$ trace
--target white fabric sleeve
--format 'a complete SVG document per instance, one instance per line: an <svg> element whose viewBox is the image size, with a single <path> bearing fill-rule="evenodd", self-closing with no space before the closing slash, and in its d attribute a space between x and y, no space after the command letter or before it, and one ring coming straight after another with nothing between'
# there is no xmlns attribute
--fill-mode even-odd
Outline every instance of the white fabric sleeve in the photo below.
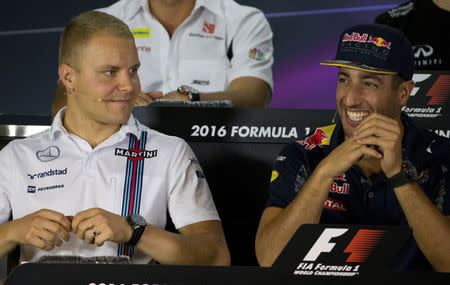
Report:
<svg viewBox="0 0 450 285"><path fill-rule="evenodd" d="M237 14L232 16L228 24L231 25L231 35L233 56L231 60L231 67L228 76L230 82L239 77L249 76L259 78L268 83L273 91L272 65L273 63L273 45L272 41L273 35L268 21L260 10L250 7L241 6Z"/></svg>
<svg viewBox="0 0 450 285"><path fill-rule="evenodd" d="M7 222L10 216L11 212L11 190L10 190L13 186L12 175L13 169L11 159L9 153L11 150L11 144L6 145L0 152L0 225L1 225Z"/></svg>
<svg viewBox="0 0 450 285"><path fill-rule="evenodd" d="M177 229L181 228L188 225L203 221L214 220L220 220L217 212L205 177L196 157L190 148L184 140L180 140L175 149L169 162L168 177L169 182L168 205L169 213L174 224Z"/></svg>

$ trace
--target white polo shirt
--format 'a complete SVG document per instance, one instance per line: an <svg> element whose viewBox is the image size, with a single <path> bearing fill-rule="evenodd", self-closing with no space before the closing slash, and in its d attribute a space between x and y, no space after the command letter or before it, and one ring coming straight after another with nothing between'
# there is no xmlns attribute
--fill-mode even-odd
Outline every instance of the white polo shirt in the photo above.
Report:
<svg viewBox="0 0 450 285"><path fill-rule="evenodd" d="M185 141L179 138L165 135L141 125L132 115L126 125L94 149L85 141L79 137L66 131L62 124L61 115L65 113L65 108L57 114L52 125L48 130L24 139L18 139L11 142L0 151L0 224L6 223L12 211L13 220L42 209L50 209L68 215L73 215L84 210L96 207L125 216L131 213L138 213L146 218L148 224L164 229L166 222L166 211L168 210L176 228L207 220L219 220L206 180L194 154ZM122 246L112 242L107 242L102 246L89 245L72 232L70 241L48 252L32 246L21 246L21 260L32 261L43 255L116 256L125 254ZM132 263L147 263L152 259L139 250L134 250Z"/></svg>
<svg viewBox="0 0 450 285"><path fill-rule="evenodd" d="M115 16L127 23L134 35L141 65L139 72L141 87L144 92L155 91L161 91L165 94L175 90L181 85L188 85L197 89L201 92L211 92L224 91L233 80L240 77L249 76L258 78L263 80L273 87L272 71L273 55L272 32L268 22L263 13L256 8L240 5L231 0L197 0L191 14L177 29L170 38L166 30L149 11L148 0L122 0L110 6L99 10ZM232 54L231 60L227 56Z"/></svg>

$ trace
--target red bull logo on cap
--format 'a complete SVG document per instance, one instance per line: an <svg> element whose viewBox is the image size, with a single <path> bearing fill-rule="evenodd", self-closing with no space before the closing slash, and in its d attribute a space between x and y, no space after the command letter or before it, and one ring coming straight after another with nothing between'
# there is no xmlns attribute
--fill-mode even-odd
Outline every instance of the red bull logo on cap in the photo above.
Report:
<svg viewBox="0 0 450 285"><path fill-rule="evenodd" d="M347 41L360 42L364 43L367 41L368 35L368 34L359 35L361 34L354 32L350 35L346 33L343 37L342 42L349 42Z"/></svg>
<svg viewBox="0 0 450 285"><path fill-rule="evenodd" d="M384 47L390 50L391 42L387 42L387 41L380 37L374 37L370 36L367 42L370 43L371 43L379 47Z"/></svg>

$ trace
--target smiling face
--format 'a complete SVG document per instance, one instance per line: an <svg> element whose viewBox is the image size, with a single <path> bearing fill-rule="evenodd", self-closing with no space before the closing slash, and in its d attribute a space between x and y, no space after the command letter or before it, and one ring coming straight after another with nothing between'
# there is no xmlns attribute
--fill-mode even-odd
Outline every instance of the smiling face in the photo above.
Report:
<svg viewBox="0 0 450 285"><path fill-rule="evenodd" d="M94 35L85 46L81 48L79 59L76 69L72 67L72 87L69 89L67 102L68 112L73 112L78 113L77 117L82 118L92 123L96 123L108 125L114 125L126 123L129 118L136 99L140 91L140 84L137 72L139 65L139 61L134 41L130 39L118 37L105 32L100 32Z"/></svg>
<svg viewBox="0 0 450 285"><path fill-rule="evenodd" d="M341 67L338 77L338 81L336 95L336 100L337 108L343 127L346 137L352 136L355 130L364 118L370 114L375 112L400 121L401 107L404 102L400 97L400 87L393 87L393 75L387 75L363 71L350 68Z"/></svg>

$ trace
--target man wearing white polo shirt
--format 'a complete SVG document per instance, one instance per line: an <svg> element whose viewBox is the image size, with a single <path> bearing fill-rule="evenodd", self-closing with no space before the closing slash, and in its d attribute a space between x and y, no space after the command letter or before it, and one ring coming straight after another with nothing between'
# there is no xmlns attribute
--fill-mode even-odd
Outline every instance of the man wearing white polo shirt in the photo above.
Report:
<svg viewBox="0 0 450 285"><path fill-rule="evenodd" d="M109 256L129 255L133 263L148 263L153 259L162 263L179 264L229 265L229 255L222 228L205 178L192 151L182 139L161 134L142 125L130 114L141 88L137 72L140 65L133 36L127 26L117 18L98 11L90 11L73 18L67 25L60 42L59 76L67 91L67 106L57 114L50 129L22 140L11 141L0 153L0 258L20 244L22 261L34 261L43 255ZM170 233L164 230L167 210L180 234ZM8 222L10 214L14 220Z"/></svg>
<svg viewBox="0 0 450 285"><path fill-rule="evenodd" d="M230 100L235 107L265 107L270 101L273 84L271 67L273 62L272 32L268 22L261 11L255 8L240 5L231 0L122 0L108 7L99 10L115 16L127 23L135 38L139 56L142 66L139 72L142 92L136 104L144 106L156 98L197 101ZM52 109L53 114L66 104L61 83L56 93ZM182 85L187 92L180 92Z"/></svg>

